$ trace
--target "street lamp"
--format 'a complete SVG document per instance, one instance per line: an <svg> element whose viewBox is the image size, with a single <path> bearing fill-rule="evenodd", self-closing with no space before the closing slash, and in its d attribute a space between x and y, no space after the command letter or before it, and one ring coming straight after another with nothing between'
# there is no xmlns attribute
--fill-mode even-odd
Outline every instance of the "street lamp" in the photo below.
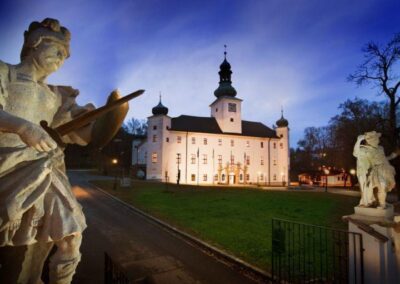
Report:
<svg viewBox="0 0 400 284"><path fill-rule="evenodd" d="M328 176L330 172L328 168L324 168L325 178L325 192L327 192L328 188Z"/></svg>
<svg viewBox="0 0 400 284"><path fill-rule="evenodd" d="M356 170L354 169L350 169L350 173L352 177L351 178L351 188L354 189L353 186L354 188L354 182L353 184L354 178L354 177L356 174Z"/></svg>
<svg viewBox="0 0 400 284"><path fill-rule="evenodd" d="M116 167L118 163L118 159L114 158L113 157L112 161L111 161L114 166L114 179L113 190L116 190L117 186L117 176Z"/></svg>

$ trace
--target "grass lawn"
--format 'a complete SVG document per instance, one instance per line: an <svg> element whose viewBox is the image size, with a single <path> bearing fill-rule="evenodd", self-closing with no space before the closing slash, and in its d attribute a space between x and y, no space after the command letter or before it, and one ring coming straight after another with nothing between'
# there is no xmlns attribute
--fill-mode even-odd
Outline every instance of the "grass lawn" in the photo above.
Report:
<svg viewBox="0 0 400 284"><path fill-rule="evenodd" d="M95 184L128 203L181 229L231 253L232 254L265 270L270 270L271 242L271 218L278 218L324 226L346 229L346 225L341 219L342 215L353 214L353 207L358 203L358 198L327 193L288 191L278 191L243 188L205 187L183 186L168 185L168 189L164 184L139 181L134 182L132 188L118 188L116 191L112 190L113 181L91 181Z"/></svg>

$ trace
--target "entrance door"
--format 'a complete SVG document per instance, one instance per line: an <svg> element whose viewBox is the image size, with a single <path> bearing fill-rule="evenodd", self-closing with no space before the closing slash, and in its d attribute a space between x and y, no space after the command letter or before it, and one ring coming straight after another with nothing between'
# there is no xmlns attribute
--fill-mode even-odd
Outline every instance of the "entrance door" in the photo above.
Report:
<svg viewBox="0 0 400 284"><path fill-rule="evenodd" d="M234 173L230 173L229 176L229 184L235 184L235 177Z"/></svg>

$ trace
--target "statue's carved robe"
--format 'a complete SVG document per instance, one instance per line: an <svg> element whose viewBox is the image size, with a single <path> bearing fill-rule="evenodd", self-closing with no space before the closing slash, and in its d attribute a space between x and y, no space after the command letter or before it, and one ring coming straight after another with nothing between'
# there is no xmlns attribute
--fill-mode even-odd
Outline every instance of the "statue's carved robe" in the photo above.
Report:
<svg viewBox="0 0 400 284"><path fill-rule="evenodd" d="M65 170L63 149L57 148L50 152L39 152L23 143L17 134L0 132L0 246L15 246L32 244L38 241L45 242L60 240L66 236L82 232L86 227L85 219L81 208L73 194ZM69 121L84 111L93 109L92 104L81 108L74 101L79 92L70 87L56 86L50 86L43 83L36 83L17 73L14 66L6 64L0 61L0 108L12 115L17 116L39 125L41 120L46 120L52 128ZM81 139L77 132L63 137L64 142L83 144L87 142Z"/></svg>

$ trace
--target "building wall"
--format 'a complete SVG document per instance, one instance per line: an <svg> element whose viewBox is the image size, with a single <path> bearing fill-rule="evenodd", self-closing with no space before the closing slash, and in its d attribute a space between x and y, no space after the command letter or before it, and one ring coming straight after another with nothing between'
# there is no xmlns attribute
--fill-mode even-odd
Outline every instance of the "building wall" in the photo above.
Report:
<svg viewBox="0 0 400 284"><path fill-rule="evenodd" d="M165 129L170 119L161 120L153 117L149 119L149 129L147 145L147 178L171 182L175 183L177 180L178 170L180 170L180 182L190 184L225 184L234 182L236 184L248 183L265 185L270 184L282 184L283 181L287 182L288 172L288 149L287 135L279 139L248 137L237 135L227 135L171 131ZM161 158L156 163L152 163L151 157L155 153ZM153 135L162 135L153 143ZM231 164L231 155L235 166L226 167ZM281 143L286 147L282 149L279 147ZM160 129L161 125L165 126L161 133ZM157 129L153 130L153 125L157 125ZM247 159L249 159L249 165L247 165ZM246 170L242 165L246 164ZM248 180L245 179L248 173ZM178 165L178 155L180 163ZM224 179L221 178L224 173Z"/></svg>
<svg viewBox="0 0 400 284"><path fill-rule="evenodd" d="M228 98L224 97L218 99L210 106L211 110L211 116L215 118L220 128L223 132L234 133L242 133L241 107L241 100L236 98ZM233 109L229 106L231 105L234 107Z"/></svg>

